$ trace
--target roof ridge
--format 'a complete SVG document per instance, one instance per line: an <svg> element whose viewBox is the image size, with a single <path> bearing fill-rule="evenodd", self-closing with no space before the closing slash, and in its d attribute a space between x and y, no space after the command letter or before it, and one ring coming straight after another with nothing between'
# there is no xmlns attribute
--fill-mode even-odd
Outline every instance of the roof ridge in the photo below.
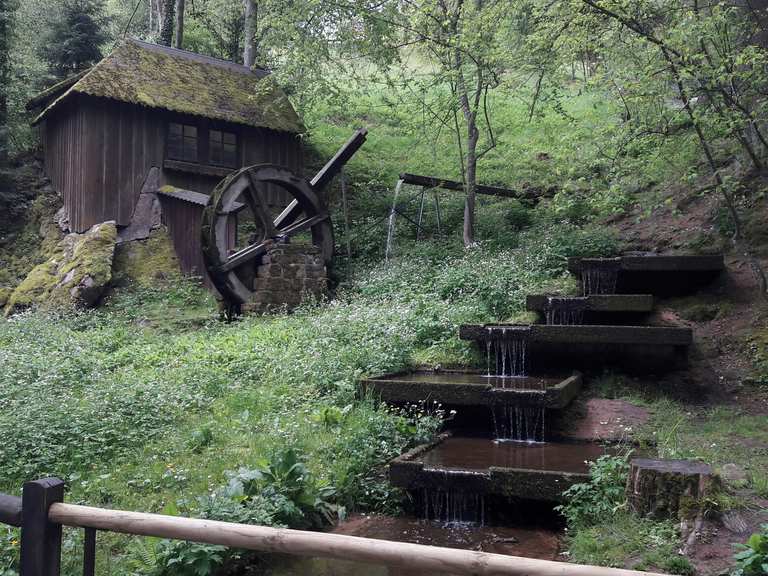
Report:
<svg viewBox="0 0 768 576"><path fill-rule="evenodd" d="M251 70L242 65L187 51L151 44L132 38L126 38L105 57L60 94L34 119L33 125L40 123L64 100L74 93L126 102L130 104L167 110L172 112L207 117L233 123L294 133L303 131L300 120L283 90L275 83L269 82L261 86L261 80L269 74L262 70Z"/></svg>
<svg viewBox="0 0 768 576"><path fill-rule="evenodd" d="M213 65L229 69L240 73L256 75L259 79L269 74L269 71L260 67L253 69L233 61L223 59L191 51L163 45L147 42L134 37L128 37L125 41L134 43L145 49L165 53L172 56L177 56L200 63Z"/></svg>

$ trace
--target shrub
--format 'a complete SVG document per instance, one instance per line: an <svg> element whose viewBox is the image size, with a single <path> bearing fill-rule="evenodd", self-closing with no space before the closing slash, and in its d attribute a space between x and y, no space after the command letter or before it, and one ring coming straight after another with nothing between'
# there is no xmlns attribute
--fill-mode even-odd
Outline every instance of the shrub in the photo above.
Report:
<svg viewBox="0 0 768 576"><path fill-rule="evenodd" d="M612 516L626 505L625 486L629 467L626 458L605 455L590 463L590 482L573 485L563 493L567 503L556 508L564 515L570 528L580 528L592 526Z"/></svg>

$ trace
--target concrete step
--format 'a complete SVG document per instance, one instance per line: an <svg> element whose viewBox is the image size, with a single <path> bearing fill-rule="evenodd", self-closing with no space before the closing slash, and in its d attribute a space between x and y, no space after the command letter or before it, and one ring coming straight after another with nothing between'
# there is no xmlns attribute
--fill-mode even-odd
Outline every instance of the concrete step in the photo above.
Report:
<svg viewBox="0 0 768 576"><path fill-rule="evenodd" d="M591 294L593 295L568 297L548 295L528 295L526 299L526 310L538 312L543 323L550 324L592 324L615 325L635 325L643 323L647 316L653 309L653 296L640 294L613 294L607 295Z"/></svg>
<svg viewBox="0 0 768 576"><path fill-rule="evenodd" d="M639 294L644 293L664 296L681 295L694 292L712 281L726 269L723 254L705 255L663 255L643 253L632 253L613 258L571 258L568 262L568 269L581 278L584 294L599 293Z"/></svg>
<svg viewBox="0 0 768 576"><path fill-rule="evenodd" d="M582 382L581 374L577 372L561 377L544 377L530 376L510 377L488 376L485 372L466 370L435 370L421 369L377 376L362 381L363 389L388 403L412 403L424 401L436 401L448 406L483 406L510 405L561 409L568 405L580 389Z"/></svg>
<svg viewBox="0 0 768 576"><path fill-rule="evenodd" d="M582 325L518 325L489 324L485 325L461 325L459 331L460 339L479 341L481 350L486 351L486 342L525 341L528 369L533 372L551 371L558 369L596 369L605 366L616 366L627 372L661 372L685 366L687 349L692 342L692 332L690 328L646 326Z"/></svg>
<svg viewBox="0 0 768 576"><path fill-rule="evenodd" d="M592 461L609 452L600 444L560 443L556 442L536 443L508 442L476 437L454 437L446 433L435 442L417 447L392 461L389 466L390 483L395 486L413 491L451 491L458 493L489 494L548 501L561 501L563 491L574 484L587 481L589 477L588 461Z"/></svg>

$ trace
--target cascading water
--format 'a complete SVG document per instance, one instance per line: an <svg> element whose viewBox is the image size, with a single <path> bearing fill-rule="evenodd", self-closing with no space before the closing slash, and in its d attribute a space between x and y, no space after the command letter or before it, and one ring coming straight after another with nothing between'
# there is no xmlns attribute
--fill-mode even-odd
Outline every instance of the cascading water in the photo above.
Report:
<svg viewBox="0 0 768 576"><path fill-rule="evenodd" d="M545 409L541 407L532 407L504 404L492 407L493 421L496 439L500 441L510 441L532 443L545 442Z"/></svg>
<svg viewBox="0 0 768 576"><path fill-rule="evenodd" d="M487 375L505 377L524 376L527 371L527 343L530 331L529 326L488 326L488 337L486 341L487 363ZM493 357L494 372L490 371Z"/></svg>
<svg viewBox="0 0 768 576"><path fill-rule="evenodd" d="M586 259L582 260L582 270L581 272L583 295L597 294L614 294L616 291L617 280L621 262L621 258L602 258L600 259Z"/></svg>
<svg viewBox="0 0 768 576"><path fill-rule="evenodd" d="M424 488L421 494L422 500L421 504L422 514L425 519L451 524L476 524L481 526L485 525L485 500L483 494L454 490L430 489Z"/></svg>
<svg viewBox="0 0 768 576"><path fill-rule="evenodd" d="M501 387L508 389L530 390L531 383L537 381L523 377L527 374L528 362L527 346L531 328L527 326L489 326L486 344L488 375L502 378ZM524 407L513 404L504 404L491 407L496 439L502 441L543 442L545 427L545 409L541 407ZM540 390L543 394L545 390L544 381L539 381ZM491 374L492 366L495 370L495 374Z"/></svg>
<svg viewBox="0 0 768 576"><path fill-rule="evenodd" d="M571 297L567 298L557 297L548 297L546 307L544 311L545 315L546 324L553 325L578 325L583 323L584 311L586 310L588 301L586 297Z"/></svg>

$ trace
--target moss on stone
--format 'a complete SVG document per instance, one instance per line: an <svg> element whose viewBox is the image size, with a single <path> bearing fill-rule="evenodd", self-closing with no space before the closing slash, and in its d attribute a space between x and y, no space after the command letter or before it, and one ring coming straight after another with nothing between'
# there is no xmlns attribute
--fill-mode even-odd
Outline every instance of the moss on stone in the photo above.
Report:
<svg viewBox="0 0 768 576"><path fill-rule="evenodd" d="M13 291L11 288L0 288L0 308L3 308L8 301Z"/></svg>
<svg viewBox="0 0 768 576"><path fill-rule="evenodd" d="M511 317L505 320L505 322L516 324L524 324L524 325L537 323L539 318L538 313L534 311L520 311Z"/></svg>
<svg viewBox="0 0 768 576"><path fill-rule="evenodd" d="M6 315L33 306L43 306L62 307L68 306L89 307L95 305L112 276L111 271L117 232L113 221L94 226L84 234L69 234L49 251L48 259L35 267L11 294L5 306Z"/></svg>
<svg viewBox="0 0 768 576"><path fill-rule="evenodd" d="M157 286L158 282L177 277L180 273L180 266L171 241L166 228L162 227L153 231L147 239L128 242L118 245L115 253L113 269L114 282L118 284L126 284L130 283L143 287L150 287Z"/></svg>
<svg viewBox="0 0 768 576"><path fill-rule="evenodd" d="M25 166L14 174L14 186L21 188L24 196L33 196L32 201L20 201L23 209L14 214L0 214L0 286L11 289L17 286L34 266L48 259L54 247L62 239L63 234L54 221L54 215L61 205L61 200L45 182L36 166ZM19 176L19 172L26 173Z"/></svg>
<svg viewBox="0 0 768 576"><path fill-rule="evenodd" d="M768 385L768 328L761 328L748 335L746 339L746 346L753 368L753 378L756 383L762 385Z"/></svg>

